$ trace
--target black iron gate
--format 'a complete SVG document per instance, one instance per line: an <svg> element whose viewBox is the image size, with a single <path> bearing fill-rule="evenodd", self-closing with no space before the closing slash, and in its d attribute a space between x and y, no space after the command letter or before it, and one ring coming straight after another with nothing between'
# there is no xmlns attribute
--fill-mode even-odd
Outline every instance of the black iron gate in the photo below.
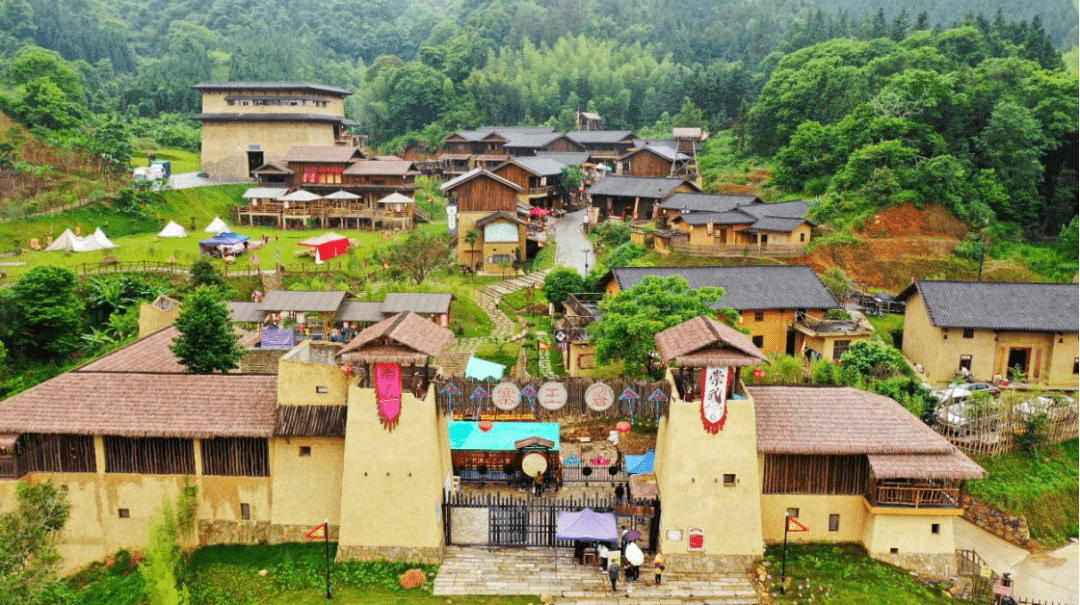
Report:
<svg viewBox="0 0 1080 605"><path fill-rule="evenodd" d="M658 500L638 500L592 497L551 499L491 494L463 494L459 492L450 495L444 504L444 535L446 544L484 544L483 532L473 531L467 542L458 540L454 527L455 511L472 510L471 518L474 523L478 519L486 519L486 545L514 547L518 546L573 547L573 541L556 539L558 513L562 511L579 511L586 507L601 513L615 513L620 533L624 530L637 530L642 536L637 543L645 550L654 550L658 543L660 504Z"/></svg>

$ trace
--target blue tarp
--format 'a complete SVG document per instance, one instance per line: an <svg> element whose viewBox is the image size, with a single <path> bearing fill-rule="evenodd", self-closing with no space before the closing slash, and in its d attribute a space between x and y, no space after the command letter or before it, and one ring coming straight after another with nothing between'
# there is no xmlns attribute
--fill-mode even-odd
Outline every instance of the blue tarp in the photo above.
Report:
<svg viewBox="0 0 1080 605"><path fill-rule="evenodd" d="M474 357L470 357L465 372L466 377L475 380L497 380L503 377L505 369L504 365Z"/></svg>
<svg viewBox="0 0 1080 605"><path fill-rule="evenodd" d="M207 246L230 245L234 245L250 239L249 236L228 232L223 232L212 238L198 242L201 245Z"/></svg>
<svg viewBox="0 0 1080 605"><path fill-rule="evenodd" d="M519 422L494 422L492 428L486 432L480 430L477 422L461 421L449 421L448 428L451 450L498 451L515 451L514 442L535 436L554 442L553 452L559 450L559 423Z"/></svg>
<svg viewBox="0 0 1080 605"><path fill-rule="evenodd" d="M647 474L653 472L655 457L654 451L650 451L643 455L625 455L627 474Z"/></svg>
<svg viewBox="0 0 1080 605"><path fill-rule="evenodd" d="M619 539L615 515L611 513L597 513L587 507L579 512L563 511L558 512L556 535L556 539L581 540L615 541Z"/></svg>

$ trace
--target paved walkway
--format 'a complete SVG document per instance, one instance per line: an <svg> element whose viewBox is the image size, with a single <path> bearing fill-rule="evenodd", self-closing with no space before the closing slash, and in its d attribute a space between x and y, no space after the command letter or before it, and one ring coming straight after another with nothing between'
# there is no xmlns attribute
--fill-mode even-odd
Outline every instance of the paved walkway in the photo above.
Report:
<svg viewBox="0 0 1080 605"><path fill-rule="evenodd" d="M588 267L595 266L596 260L591 241L585 235L582 229L586 211L583 209L563 216L557 221L553 230L556 244L556 266L564 266L573 268L582 275L586 275Z"/></svg>
<svg viewBox="0 0 1080 605"><path fill-rule="evenodd" d="M254 183L249 179L244 179L238 178L228 179L208 178L199 176L199 172L189 172L187 173L178 173L174 174L169 177L169 186L173 189L184 189L207 186L236 183Z"/></svg>
<svg viewBox="0 0 1080 605"><path fill-rule="evenodd" d="M962 519L955 519L954 526L956 548L975 551L998 573L1010 572L1014 581L1014 594L1019 597L1061 603L1080 604L1080 564L1078 560L1078 548L1075 542L1050 553L1031 553L1004 540Z"/></svg>
<svg viewBox="0 0 1080 605"><path fill-rule="evenodd" d="M583 566L573 563L571 549L533 548L449 547L434 583L434 594L444 596L475 594L480 595L552 595L557 605L592 605L616 603L620 605L757 605L756 592L745 573L712 574L707 578L676 577L670 573L666 574L661 585L653 585L653 570L650 559L641 569L640 581L634 584L629 593L623 577L618 580L617 591L613 593L607 575L596 565Z"/></svg>

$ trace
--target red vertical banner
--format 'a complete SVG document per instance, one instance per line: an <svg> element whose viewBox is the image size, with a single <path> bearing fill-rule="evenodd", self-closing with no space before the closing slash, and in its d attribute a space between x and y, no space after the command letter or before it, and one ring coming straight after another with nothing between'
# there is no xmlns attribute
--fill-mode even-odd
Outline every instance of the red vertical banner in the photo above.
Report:
<svg viewBox="0 0 1080 605"><path fill-rule="evenodd" d="M399 364L376 364L375 368L377 405L380 418L385 428L392 431L400 418L402 394L401 379L401 372Z"/></svg>

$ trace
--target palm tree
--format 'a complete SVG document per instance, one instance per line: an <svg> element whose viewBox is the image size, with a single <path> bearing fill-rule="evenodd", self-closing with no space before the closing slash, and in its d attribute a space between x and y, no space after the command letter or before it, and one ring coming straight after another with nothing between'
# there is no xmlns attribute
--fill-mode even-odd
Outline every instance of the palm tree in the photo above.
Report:
<svg viewBox="0 0 1080 605"><path fill-rule="evenodd" d="M463 239L470 246L470 267L473 266L475 247L476 242L481 239L482 235L480 231L475 229L470 229L465 235Z"/></svg>

